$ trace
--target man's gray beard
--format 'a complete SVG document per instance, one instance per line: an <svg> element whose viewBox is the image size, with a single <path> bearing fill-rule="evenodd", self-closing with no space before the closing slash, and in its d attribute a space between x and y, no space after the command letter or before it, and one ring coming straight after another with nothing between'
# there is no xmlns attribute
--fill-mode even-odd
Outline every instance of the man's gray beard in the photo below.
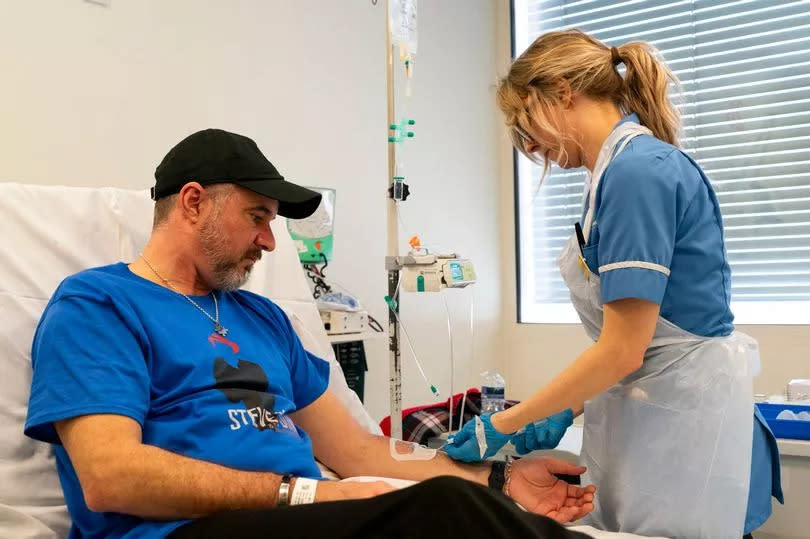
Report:
<svg viewBox="0 0 810 539"><path fill-rule="evenodd" d="M200 232L200 240L206 261L213 267L213 287L226 292L237 290L247 282L252 266L243 272L238 268L244 258L234 261L227 257L223 239L217 233L218 214L215 214L204 224Z"/></svg>
<svg viewBox="0 0 810 539"><path fill-rule="evenodd" d="M227 292L233 291L242 287L248 280L252 266L247 269L242 273L238 267L235 267L231 264L221 266L215 265L213 277L215 288Z"/></svg>

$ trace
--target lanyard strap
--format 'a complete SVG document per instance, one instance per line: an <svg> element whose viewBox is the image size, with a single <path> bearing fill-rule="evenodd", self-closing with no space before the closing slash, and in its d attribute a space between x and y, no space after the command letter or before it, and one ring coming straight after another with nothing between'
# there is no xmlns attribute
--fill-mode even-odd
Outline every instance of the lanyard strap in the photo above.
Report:
<svg viewBox="0 0 810 539"><path fill-rule="evenodd" d="M591 182L586 182L586 194L588 198L588 205L583 232L586 244L591 231L594 215L595 198L599 182L605 170L612 161L635 136L644 134L653 135L649 129L634 122L624 122L612 131L602 146L591 176Z"/></svg>

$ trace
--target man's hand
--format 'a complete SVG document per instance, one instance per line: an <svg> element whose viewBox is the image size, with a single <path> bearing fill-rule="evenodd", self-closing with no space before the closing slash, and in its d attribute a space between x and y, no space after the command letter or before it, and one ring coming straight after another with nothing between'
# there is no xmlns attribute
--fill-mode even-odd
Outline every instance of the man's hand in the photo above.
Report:
<svg viewBox="0 0 810 539"><path fill-rule="evenodd" d="M553 519L561 523L571 522L581 518L594 509L593 501L596 488L592 485L581 487L569 484L558 478L553 474L580 475L586 471L585 467L577 466L562 460L550 458L525 458L513 462L509 484L509 494L513 499L527 510Z"/></svg>
<svg viewBox="0 0 810 539"><path fill-rule="evenodd" d="M340 481L320 481L317 486L315 502L337 501L342 500L370 498L393 491L397 489L388 483L383 481L366 482Z"/></svg>

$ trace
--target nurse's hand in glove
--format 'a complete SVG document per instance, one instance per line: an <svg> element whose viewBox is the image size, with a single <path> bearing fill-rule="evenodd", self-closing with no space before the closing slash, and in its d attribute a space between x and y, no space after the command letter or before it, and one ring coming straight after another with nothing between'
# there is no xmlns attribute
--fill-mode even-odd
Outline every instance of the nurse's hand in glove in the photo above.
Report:
<svg viewBox="0 0 810 539"><path fill-rule="evenodd" d="M491 422L491 414L487 413L476 417L466 423L459 432L448 437L448 442L443 449L452 459L468 462L476 462L488 459L496 454L511 438L511 434L501 433L494 428Z"/></svg>
<svg viewBox="0 0 810 539"><path fill-rule="evenodd" d="M568 409L543 419L528 424L516 434L512 436L511 440L518 454L524 455L534 450L544 450L556 448L566 431L573 424L573 413L571 409Z"/></svg>
<svg viewBox="0 0 810 539"><path fill-rule="evenodd" d="M551 518L561 523L571 522L583 517L594 509L593 501L596 488L592 485L582 487L569 484L555 476L555 474L580 475L587 469L562 460L550 458L523 458L512 462L510 475L504 489L510 496L526 510Z"/></svg>

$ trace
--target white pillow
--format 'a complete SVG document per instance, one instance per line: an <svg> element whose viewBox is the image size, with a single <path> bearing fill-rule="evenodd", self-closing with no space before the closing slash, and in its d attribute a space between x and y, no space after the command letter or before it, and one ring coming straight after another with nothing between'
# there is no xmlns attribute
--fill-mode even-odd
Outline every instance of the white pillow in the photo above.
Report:
<svg viewBox="0 0 810 539"><path fill-rule="evenodd" d="M46 537L49 529L51 536L66 536L70 523L50 446L30 439L23 435L31 377L30 349L36 324L51 294L64 277L86 267L106 264L118 259L119 236L109 190L49 188L14 184L0 184L0 228L3 232L4 247L0 264L0 352L0 494L2 528L13 527L15 536Z"/></svg>
<svg viewBox="0 0 810 539"><path fill-rule="evenodd" d="M374 434L382 435L382 431L377 423L371 417L354 391L349 388L340 365L337 361L332 347L328 340L326 333L322 329L320 315L315 305L310 302L303 302L292 300L280 300L276 303L281 307L290 319L295 330L305 349L317 356L330 362L331 367L330 372L329 390L333 392L361 425L367 430ZM313 326L322 330L320 331L312 331Z"/></svg>
<svg viewBox="0 0 810 539"><path fill-rule="evenodd" d="M4 321L0 339L0 441L0 530L15 530L8 537L41 537L66 536L70 526L70 521L55 467L55 462L50 445L33 441L23 435L31 380L30 347L36 322L47 303L47 299L12 296L0 291L0 320Z"/></svg>
<svg viewBox="0 0 810 539"><path fill-rule="evenodd" d="M148 239L151 231L153 207L148 192L107 188L83 188L0 183L0 228L5 246L0 251L0 528L17 538L66 536L70 523L50 446L23 436L31 378L30 351L36 325L47 302L59 283L67 276L87 268L135 259ZM374 432L380 431L349 387L330 347L283 218L273 223L278 248L258 263L246 288L276 300L289 316L306 349L331 362L330 388L349 408L358 421Z"/></svg>

